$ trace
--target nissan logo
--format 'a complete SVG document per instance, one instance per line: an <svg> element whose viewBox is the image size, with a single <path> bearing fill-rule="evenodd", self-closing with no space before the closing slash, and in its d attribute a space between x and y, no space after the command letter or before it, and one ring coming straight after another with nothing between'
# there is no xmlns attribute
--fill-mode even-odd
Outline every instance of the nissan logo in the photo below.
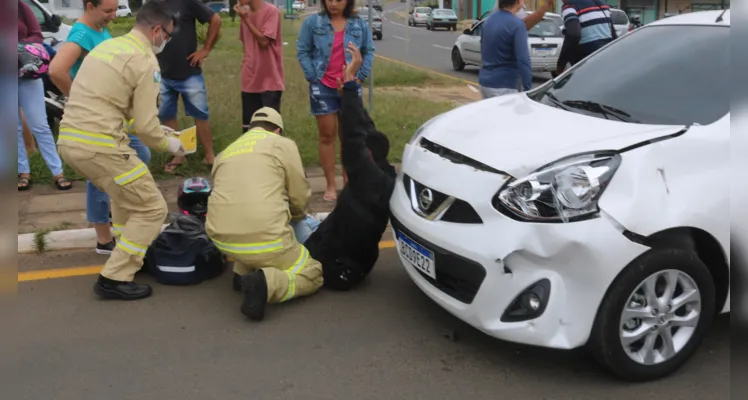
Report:
<svg viewBox="0 0 748 400"><path fill-rule="evenodd" d="M425 188L420 192L419 197L419 204L421 208L425 211L427 211L431 206L434 200L433 198L433 194L431 190L427 188Z"/></svg>

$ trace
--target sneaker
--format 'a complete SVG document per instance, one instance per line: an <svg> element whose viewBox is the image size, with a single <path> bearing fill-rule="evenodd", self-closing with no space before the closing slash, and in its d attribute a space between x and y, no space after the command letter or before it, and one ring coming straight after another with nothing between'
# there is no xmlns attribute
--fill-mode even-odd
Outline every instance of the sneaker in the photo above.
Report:
<svg viewBox="0 0 748 400"><path fill-rule="evenodd" d="M244 293L244 299L241 308L242 313L254 321L261 321L264 317L267 301L268 291L266 279L263 270L257 270L241 277L242 289Z"/></svg>
<svg viewBox="0 0 748 400"><path fill-rule="evenodd" d="M97 254L106 255L111 255L113 251L116 246L116 240L112 238L112 241L108 243L104 244L100 243L97 242L97 244L95 250Z"/></svg>

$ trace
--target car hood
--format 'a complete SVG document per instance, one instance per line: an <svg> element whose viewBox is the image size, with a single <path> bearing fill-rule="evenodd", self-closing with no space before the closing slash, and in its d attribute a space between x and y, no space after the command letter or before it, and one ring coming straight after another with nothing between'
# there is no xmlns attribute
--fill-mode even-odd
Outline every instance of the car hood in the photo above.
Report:
<svg viewBox="0 0 748 400"><path fill-rule="evenodd" d="M513 95L501 96L465 105L434 118L425 126L421 137L515 177L522 177L549 163L566 156L589 151L617 150L652 139L674 134L684 129L682 125L650 125L626 123L589 116L549 106L533 101L523 93Z"/></svg>

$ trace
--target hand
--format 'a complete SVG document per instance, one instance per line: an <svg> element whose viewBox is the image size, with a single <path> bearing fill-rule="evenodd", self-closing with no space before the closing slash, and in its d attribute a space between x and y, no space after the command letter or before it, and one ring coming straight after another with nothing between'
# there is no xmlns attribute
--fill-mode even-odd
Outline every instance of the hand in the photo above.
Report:
<svg viewBox="0 0 748 400"><path fill-rule="evenodd" d="M179 139L173 136L168 136L168 152L176 156L185 156L186 154L181 142Z"/></svg>
<svg viewBox="0 0 748 400"><path fill-rule="evenodd" d="M202 48L194 53L187 57L187 60L190 61L190 65L193 67L197 66L201 67L204 61L208 56L210 51L206 48Z"/></svg>
<svg viewBox="0 0 748 400"><path fill-rule="evenodd" d="M248 15L248 8L238 3L233 7L235 12L242 18L243 18Z"/></svg>
<svg viewBox="0 0 748 400"><path fill-rule="evenodd" d="M356 79L359 84L360 83L356 78L356 74L359 68L362 63L362 57L360 52L358 48L350 41L348 47L345 51L351 54L351 62L345 65L343 74L344 82L348 82Z"/></svg>

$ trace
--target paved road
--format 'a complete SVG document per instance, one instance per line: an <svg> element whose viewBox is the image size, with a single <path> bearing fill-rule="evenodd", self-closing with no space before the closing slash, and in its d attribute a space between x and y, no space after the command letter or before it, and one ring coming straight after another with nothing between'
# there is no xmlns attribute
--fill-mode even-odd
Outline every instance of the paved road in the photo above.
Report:
<svg viewBox="0 0 748 400"><path fill-rule="evenodd" d="M461 33L459 30L455 32L440 29L435 31L428 31L424 26L412 27L407 26L407 21L398 16L397 11L404 11L407 6L403 3L384 4L383 40L375 41L376 53L382 56L433 70L437 72L450 75L458 78L477 83L478 79L478 67L467 66L464 71L458 72L453 70L451 62L451 50L456 40ZM534 87L551 78L549 74L536 74Z"/></svg>
<svg viewBox="0 0 748 400"><path fill-rule="evenodd" d="M94 299L91 288L94 276L86 276L19 283L16 319L2 329L16 339L13 348L2 356L8 369L0 370L0 384L7 399L46 399L67 400L96 399L124 400L137 399L243 399L358 399L363 400L402 399L559 399L580 400L627 399L728 399L730 394L730 356L729 319L721 318L695 358L676 376L657 382L631 386L612 379L582 352L564 352L520 346L494 340L467 326L437 307L410 282L391 249L385 249L368 283L352 293L321 292L315 296L274 307L261 325L249 322L239 312L240 296L230 290L230 274L191 288L155 286L155 297L139 302L104 302ZM89 265L104 262L104 258L85 252L19 257L21 271ZM445 337L454 330L456 342Z"/></svg>

